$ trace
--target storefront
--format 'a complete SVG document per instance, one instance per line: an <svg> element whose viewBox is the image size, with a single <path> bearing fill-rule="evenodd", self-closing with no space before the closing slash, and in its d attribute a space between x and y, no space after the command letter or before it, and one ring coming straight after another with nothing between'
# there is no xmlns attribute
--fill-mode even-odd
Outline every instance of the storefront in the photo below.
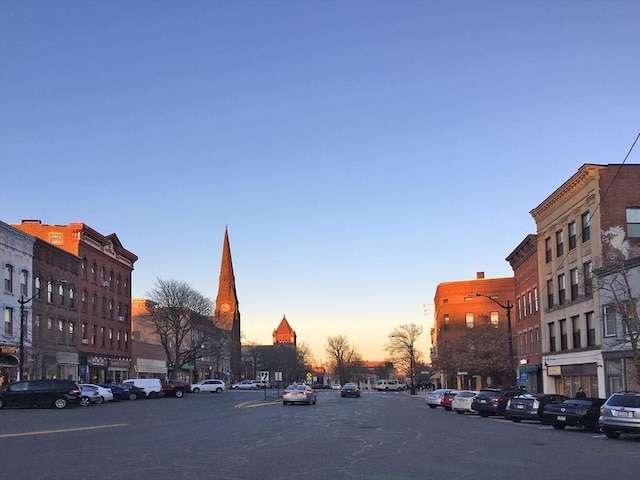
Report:
<svg viewBox="0 0 640 480"><path fill-rule="evenodd" d="M134 366L134 373L137 378L167 378L168 373L168 369L166 360L162 360L142 358L138 358Z"/></svg>
<svg viewBox="0 0 640 480"><path fill-rule="evenodd" d="M18 349L13 346L0 345L0 385L16 381L19 363L18 356Z"/></svg>
<svg viewBox="0 0 640 480"><path fill-rule="evenodd" d="M597 367L597 363L588 363L584 364L564 365L547 366L547 376L552 378L555 391L546 393L557 393L570 397L574 397L579 388L583 388L588 397L600 397Z"/></svg>
<svg viewBox="0 0 640 480"><path fill-rule="evenodd" d="M520 365L518 369L518 387L522 388L532 393L542 393L543 389L542 374L541 376L542 368L542 364L527 364L525 365Z"/></svg>

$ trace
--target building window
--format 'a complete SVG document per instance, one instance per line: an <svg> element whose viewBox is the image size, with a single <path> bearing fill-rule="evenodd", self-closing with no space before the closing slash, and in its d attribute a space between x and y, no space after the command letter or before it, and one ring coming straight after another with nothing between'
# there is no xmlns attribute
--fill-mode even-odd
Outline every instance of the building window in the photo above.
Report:
<svg viewBox="0 0 640 480"><path fill-rule="evenodd" d="M443 328L445 331L449 329L449 327L450 319L449 314L445 314L443 318Z"/></svg>
<svg viewBox="0 0 640 480"><path fill-rule="evenodd" d="M88 312L87 311L87 291L85 290L84 289L81 293L81 311L84 313Z"/></svg>
<svg viewBox="0 0 640 480"><path fill-rule="evenodd" d="M59 285L58 290L59 304L60 306L64 306L65 304L65 292L64 285L60 284L62 285Z"/></svg>
<svg viewBox="0 0 640 480"><path fill-rule="evenodd" d="M87 328L88 324L85 322L84 321L81 325L81 338L84 340L88 339L87 338ZM82 343L86 343L88 342L84 342Z"/></svg>
<svg viewBox="0 0 640 480"><path fill-rule="evenodd" d="M72 286L70 289L69 287L69 308L71 309L75 309L75 290Z"/></svg>
<svg viewBox="0 0 640 480"><path fill-rule="evenodd" d="M593 312L589 312L585 314L587 329L587 347L596 346L596 332L594 316Z"/></svg>
<svg viewBox="0 0 640 480"><path fill-rule="evenodd" d="M58 322L58 334L59 342L60 344L64 344L65 336L65 324L64 320L59 319Z"/></svg>
<svg viewBox="0 0 640 480"><path fill-rule="evenodd" d="M561 257L564 253L564 234L563 230L560 230L556 232L556 243L557 257Z"/></svg>
<svg viewBox="0 0 640 480"><path fill-rule="evenodd" d="M490 313L490 319L491 325L495 326L496 328L499 324L499 315L497 311L493 311L491 312Z"/></svg>
<svg viewBox="0 0 640 480"><path fill-rule="evenodd" d="M528 291L527 295L528 297L528 311L529 315L532 315L533 313L533 296L531 291Z"/></svg>
<svg viewBox="0 0 640 480"><path fill-rule="evenodd" d="M554 307L553 283L552 279L548 279L550 280L547 280L547 308L550 309Z"/></svg>
<svg viewBox="0 0 640 480"><path fill-rule="evenodd" d="M575 301L578 299L579 293L579 282L578 269L574 268L570 270L571 293L571 301Z"/></svg>
<svg viewBox="0 0 640 480"><path fill-rule="evenodd" d="M102 318L106 318L107 306L107 300L105 296L102 297L101 308L101 316Z"/></svg>
<svg viewBox="0 0 640 480"><path fill-rule="evenodd" d="M572 328L572 332L573 348L577 349L581 348L580 323L579 325L580 317L578 316L571 317Z"/></svg>
<svg viewBox="0 0 640 480"><path fill-rule="evenodd" d="M101 283L102 284L107 281L106 275L106 271L104 267L102 267L100 271L100 275Z"/></svg>
<svg viewBox="0 0 640 480"><path fill-rule="evenodd" d="M47 303L49 304L53 304L53 282L49 281L47 284Z"/></svg>
<svg viewBox="0 0 640 480"><path fill-rule="evenodd" d="M101 335L101 346L104 347L105 347L106 343L106 327L102 326L100 329Z"/></svg>
<svg viewBox="0 0 640 480"><path fill-rule="evenodd" d="M552 255L551 240L550 236L545 239L545 255L546 263L550 263L552 260Z"/></svg>
<svg viewBox="0 0 640 480"><path fill-rule="evenodd" d="M582 238L582 243L586 242L590 240L590 212L586 212L582 214L581 218Z"/></svg>
<svg viewBox="0 0 640 480"><path fill-rule="evenodd" d="M575 221L573 221L568 224L569 240L569 249L570 251L576 248L577 240L577 229Z"/></svg>
<svg viewBox="0 0 640 480"><path fill-rule="evenodd" d="M537 312L539 311L539 307L538 292L537 287L534 287L533 291L534 297L534 311Z"/></svg>
<svg viewBox="0 0 640 480"><path fill-rule="evenodd" d="M97 313L97 308L98 298L97 294L94 293L92 297L92 314L96 315Z"/></svg>
<svg viewBox="0 0 640 480"><path fill-rule="evenodd" d="M83 257L81 263L81 278L85 280L87 279L87 261L86 257Z"/></svg>
<svg viewBox="0 0 640 480"><path fill-rule="evenodd" d="M118 274L116 279L116 283L117 293L120 294L122 293L121 288L121 276L122 275Z"/></svg>
<svg viewBox="0 0 640 480"><path fill-rule="evenodd" d="M565 276L564 274L560 274L559 276L558 274L558 294L559 292L558 300L558 304L560 305L564 305L566 298L566 281Z"/></svg>
<svg viewBox="0 0 640 480"><path fill-rule="evenodd" d="M129 338L129 333L125 331L124 334L124 349L125 351L128 350Z"/></svg>
<svg viewBox="0 0 640 480"><path fill-rule="evenodd" d="M92 327L91 344L95 346L97 341L97 325L93 324Z"/></svg>
<svg viewBox="0 0 640 480"><path fill-rule="evenodd" d="M466 313L465 316L466 327L469 328L473 328L474 326L474 320L473 313Z"/></svg>
<svg viewBox="0 0 640 480"><path fill-rule="evenodd" d="M603 307L604 332L604 336L611 337L616 335L616 311L615 306L611 305Z"/></svg>
<svg viewBox="0 0 640 480"><path fill-rule="evenodd" d="M640 207L630 207L626 209L627 231L627 236L630 238L640 238Z"/></svg>
<svg viewBox="0 0 640 480"><path fill-rule="evenodd" d="M584 288L585 296L591 296L593 292L593 273L592 262L588 261L583 264Z"/></svg>
<svg viewBox="0 0 640 480"><path fill-rule="evenodd" d="M28 296L28 271L24 270L21 270L20 277L20 294L24 296Z"/></svg>
<svg viewBox="0 0 640 480"><path fill-rule="evenodd" d="M5 269L4 288L5 292L12 293L13 291L13 266L9 264L5 264Z"/></svg>
<svg viewBox="0 0 640 480"><path fill-rule="evenodd" d="M549 336L549 351L551 352L555 352L556 350L555 324L554 323L550 323L548 324Z"/></svg>
<svg viewBox="0 0 640 480"><path fill-rule="evenodd" d="M112 328L110 329L109 330L109 348L112 349L113 349L114 345L114 329Z"/></svg>
<svg viewBox="0 0 640 480"><path fill-rule="evenodd" d="M34 280L35 292L34 291L36 300L41 300L41 289L42 291L41 282L41 278L37 275Z"/></svg>
<svg viewBox="0 0 640 480"><path fill-rule="evenodd" d="M560 349L563 351L568 350L568 339L567 332L566 319L563 319L559 321L560 331L560 341L561 339Z"/></svg>
<svg viewBox="0 0 640 480"><path fill-rule="evenodd" d="M518 320L521 320L524 316L525 312L523 312L522 303L523 303L523 299L519 296L518 298L517 296L517 312Z"/></svg>
<svg viewBox="0 0 640 480"><path fill-rule="evenodd" d="M13 308L7 306L4 310L4 334L10 336L14 335L13 334Z"/></svg>
<svg viewBox="0 0 640 480"><path fill-rule="evenodd" d="M112 320L114 319L114 302L112 298L109 302L109 319Z"/></svg>
<svg viewBox="0 0 640 480"><path fill-rule="evenodd" d="M69 345L74 345L76 344L75 335L75 322L71 322L70 320L69 325Z"/></svg>
<svg viewBox="0 0 640 480"><path fill-rule="evenodd" d="M94 261L91 266L91 282L95 284L97 283L97 265Z"/></svg>
<svg viewBox="0 0 640 480"><path fill-rule="evenodd" d="M118 330L117 335L117 349L120 350L121 350L121 330Z"/></svg>

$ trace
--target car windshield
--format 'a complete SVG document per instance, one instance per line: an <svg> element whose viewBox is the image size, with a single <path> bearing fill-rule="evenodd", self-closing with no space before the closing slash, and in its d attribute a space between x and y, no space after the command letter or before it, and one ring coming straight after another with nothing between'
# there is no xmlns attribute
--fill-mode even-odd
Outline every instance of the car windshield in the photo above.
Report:
<svg viewBox="0 0 640 480"><path fill-rule="evenodd" d="M609 406L616 406L632 408L640 408L640 395L613 395L606 404Z"/></svg>

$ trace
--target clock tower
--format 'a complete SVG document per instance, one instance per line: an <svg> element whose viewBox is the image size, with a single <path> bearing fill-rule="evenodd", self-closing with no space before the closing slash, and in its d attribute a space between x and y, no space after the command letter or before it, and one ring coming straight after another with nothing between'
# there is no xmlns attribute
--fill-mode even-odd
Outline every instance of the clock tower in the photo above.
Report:
<svg viewBox="0 0 640 480"><path fill-rule="evenodd" d="M240 378L241 370L240 318L231 253L227 228L225 228L220 272L218 293L216 298L214 316L218 325L222 328L230 332L230 369L233 376L236 379Z"/></svg>

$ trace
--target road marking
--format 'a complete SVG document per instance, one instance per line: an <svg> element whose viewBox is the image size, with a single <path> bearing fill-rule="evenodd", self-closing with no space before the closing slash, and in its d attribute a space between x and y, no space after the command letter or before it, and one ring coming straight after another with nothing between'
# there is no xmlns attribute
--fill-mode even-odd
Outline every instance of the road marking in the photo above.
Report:
<svg viewBox="0 0 640 480"><path fill-rule="evenodd" d="M120 424L115 424L95 426L87 427L75 428L52 430L40 431L19 433L7 434L0 434L0 438L5 438L26 436L39 435L80 431L93 430L107 428L121 427L129 424L122 423Z"/></svg>

